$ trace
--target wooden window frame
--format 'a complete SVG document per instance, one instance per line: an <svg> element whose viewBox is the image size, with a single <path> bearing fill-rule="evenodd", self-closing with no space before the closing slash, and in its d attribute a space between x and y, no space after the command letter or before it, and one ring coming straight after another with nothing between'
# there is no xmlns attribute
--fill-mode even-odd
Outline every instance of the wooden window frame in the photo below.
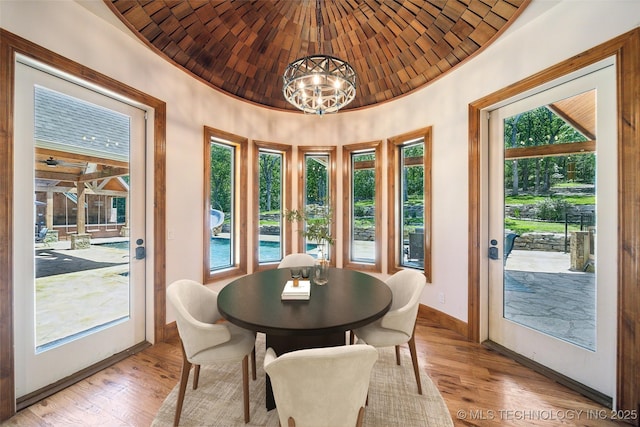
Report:
<svg viewBox="0 0 640 427"><path fill-rule="evenodd" d="M283 251L283 255L291 253L292 241L291 223L284 218L284 213L291 208L292 191L291 186L292 169L291 165L292 149L290 145L260 141L253 141L253 146L254 156L252 164L252 173L254 178L253 191L253 207L254 229L253 271L259 271L277 267L277 262L260 263L259 258L259 231L260 226L259 222L260 206L259 200L260 194L260 179L259 158L261 151L269 151L276 152L282 155L282 165L281 180L282 208L283 212L281 236L281 244L284 245Z"/></svg>
<svg viewBox="0 0 640 427"><path fill-rule="evenodd" d="M399 224L400 218L400 201L397 194L400 183L400 150L408 143L417 139L422 138L424 142L424 153L423 157L424 177L424 261L423 272L429 284L432 280L432 152L432 126L389 138L388 151L388 232L390 244L388 251L388 273L392 274L407 267L400 265L401 254L397 240L400 230Z"/></svg>
<svg viewBox="0 0 640 427"><path fill-rule="evenodd" d="M352 144L343 146L343 210L343 251L342 255L343 259L343 267L359 270L364 270L377 272L381 272L382 268L381 256L382 234L381 228L382 220L382 141L374 141L370 142ZM353 227L351 220L353 216L352 207L352 176L354 171L352 165L352 155L356 154L360 151L374 152L375 158L373 167L375 172L375 213L374 217L375 225L375 259L373 263L360 262L352 260L352 255L351 238Z"/></svg>
<svg viewBox="0 0 640 427"><path fill-rule="evenodd" d="M328 168L329 180L328 187L330 191L329 198L329 202L332 209L332 214L331 235L336 237L336 213L337 207L336 203L337 199L337 168L336 164L337 150L337 146L297 146L298 173L298 196L297 203L298 209L304 209L306 181L305 157L309 154L325 154L329 156L329 164ZM337 254L335 246L329 249L329 265L335 267L336 263ZM299 232L297 243L299 252L304 252L305 244L305 237Z"/></svg>
<svg viewBox="0 0 640 427"><path fill-rule="evenodd" d="M246 190L248 182L247 175L247 162L248 140L249 139L206 126L204 126L204 174L204 191L203 198L204 202L203 219L203 283L209 283L223 278L247 274L247 197ZM234 171L235 180L234 193L234 229L230 232L235 242L239 256L230 268L211 271L209 259L210 259L210 220L209 215L211 207L210 202L210 175L211 163L210 158L212 138L224 141L235 148L236 167Z"/></svg>

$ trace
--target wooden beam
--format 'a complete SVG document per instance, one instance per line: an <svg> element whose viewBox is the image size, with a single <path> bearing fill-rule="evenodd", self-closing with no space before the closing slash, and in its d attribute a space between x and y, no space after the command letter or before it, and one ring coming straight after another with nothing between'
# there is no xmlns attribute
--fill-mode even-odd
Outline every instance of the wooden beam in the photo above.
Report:
<svg viewBox="0 0 640 427"><path fill-rule="evenodd" d="M579 123L572 117L561 109L556 107L554 104L551 104L546 107L548 108L564 120L581 133L587 138L591 140L595 139L596 137L593 132L583 126Z"/></svg>
<svg viewBox="0 0 640 427"><path fill-rule="evenodd" d="M129 174L129 168L108 168L95 172L81 175L77 178L79 182L93 181L108 178L120 176L125 176Z"/></svg>
<svg viewBox="0 0 640 427"><path fill-rule="evenodd" d="M56 172L52 171L35 171L35 178L37 179L53 181L65 181L76 182L78 179L77 174Z"/></svg>
<svg viewBox="0 0 640 427"><path fill-rule="evenodd" d="M107 166L127 168L129 167L129 161L120 161L107 158L86 155L82 154L72 153L66 151L62 151L36 147L35 152L36 155L41 155L58 159L73 160L81 162L94 163Z"/></svg>
<svg viewBox="0 0 640 427"><path fill-rule="evenodd" d="M574 154L583 154L596 152L596 140L583 142L555 144L539 146L529 147L509 148L505 149L505 159L513 159L530 158L556 156L560 156Z"/></svg>

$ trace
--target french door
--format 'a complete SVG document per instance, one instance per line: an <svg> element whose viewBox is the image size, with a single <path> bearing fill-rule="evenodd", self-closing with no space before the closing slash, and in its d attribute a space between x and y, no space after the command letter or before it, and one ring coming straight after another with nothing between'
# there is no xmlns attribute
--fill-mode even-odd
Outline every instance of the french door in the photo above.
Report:
<svg viewBox="0 0 640 427"><path fill-rule="evenodd" d="M145 340L145 263L144 259L145 223L145 112L139 108L25 58L19 58L15 67L14 230L14 286L15 385L18 398L37 391Z"/></svg>
<svg viewBox="0 0 640 427"><path fill-rule="evenodd" d="M615 66L609 61L590 68L568 80L490 112L489 127L489 339L521 355L609 397L615 396L616 360L617 228L617 154Z"/></svg>

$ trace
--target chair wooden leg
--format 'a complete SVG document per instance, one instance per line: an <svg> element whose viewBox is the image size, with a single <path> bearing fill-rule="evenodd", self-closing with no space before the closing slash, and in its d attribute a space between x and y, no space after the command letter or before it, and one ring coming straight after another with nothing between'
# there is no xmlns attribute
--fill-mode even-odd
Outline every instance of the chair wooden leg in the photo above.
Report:
<svg viewBox="0 0 640 427"><path fill-rule="evenodd" d="M398 366L401 365L400 354L400 346L398 345L396 345L395 348L396 362Z"/></svg>
<svg viewBox="0 0 640 427"><path fill-rule="evenodd" d="M198 386L199 381L200 365L194 365L194 372L193 385L193 389L196 390Z"/></svg>
<svg viewBox="0 0 640 427"><path fill-rule="evenodd" d="M255 345L254 347L251 354L252 372L252 379L255 381L257 379L256 366L256 354Z"/></svg>
<svg viewBox="0 0 640 427"><path fill-rule="evenodd" d="M351 345L353 345L355 340L355 335L353 331L354 330L350 330L349 332L350 338L349 340Z"/></svg>
<svg viewBox="0 0 640 427"><path fill-rule="evenodd" d="M250 418L249 409L249 389L248 372L249 366L248 355L245 355L242 361L242 368L243 386L244 408L244 418L245 424L249 422Z"/></svg>
<svg viewBox="0 0 640 427"><path fill-rule="evenodd" d="M411 355L414 371L417 383L418 391L419 394L422 395L421 381L420 378L419 368L417 355L415 343L415 333L413 333L408 343Z"/></svg>
<svg viewBox="0 0 640 427"><path fill-rule="evenodd" d="M176 407L176 411L174 419L174 426L178 426L180 418L188 380L190 370L192 365L187 359L187 357L181 342L183 358L182 370L181 375L180 384Z"/></svg>
<svg viewBox="0 0 640 427"><path fill-rule="evenodd" d="M363 423L365 407L361 407L358 414L356 425L356 427L362 427Z"/></svg>

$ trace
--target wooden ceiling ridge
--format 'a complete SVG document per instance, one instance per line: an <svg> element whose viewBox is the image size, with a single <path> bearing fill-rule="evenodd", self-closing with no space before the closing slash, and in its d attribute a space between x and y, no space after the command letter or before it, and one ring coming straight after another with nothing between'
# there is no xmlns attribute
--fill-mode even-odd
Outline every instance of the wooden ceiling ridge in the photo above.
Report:
<svg viewBox="0 0 640 427"><path fill-rule="evenodd" d="M292 1L259 0L251 2L172 2L137 0L104 0L116 16L155 52L201 81L234 97L269 108L294 111L282 95L282 74L288 63L299 58L319 53L331 54L349 62L356 70L358 85L356 99L344 109L364 108L398 98L423 87L479 52L488 45L512 23L529 4L531 0L477 0L466 2L455 0L329 0L321 2L321 42L317 35L316 0Z"/></svg>

